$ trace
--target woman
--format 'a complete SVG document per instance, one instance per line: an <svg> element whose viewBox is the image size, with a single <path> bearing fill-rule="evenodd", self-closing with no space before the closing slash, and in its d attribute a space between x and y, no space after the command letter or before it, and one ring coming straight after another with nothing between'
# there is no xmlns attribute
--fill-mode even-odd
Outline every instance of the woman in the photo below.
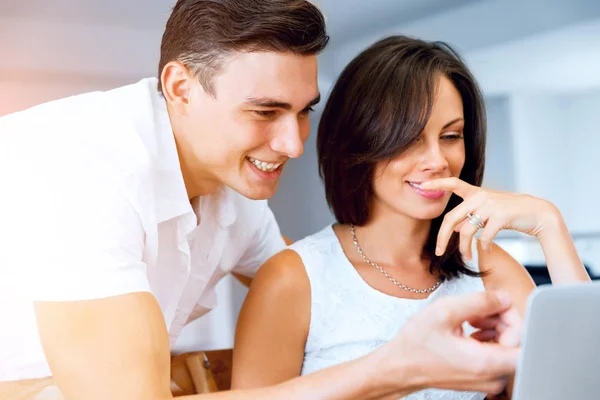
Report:
<svg viewBox="0 0 600 400"><path fill-rule="evenodd" d="M447 45L394 36L377 42L357 56L342 73L334 87L322 115L317 139L319 163L328 202L338 222L296 243L267 262L257 274L239 319L234 356L233 388L266 386L366 355L396 335L407 319L437 298L460 293L489 290L504 291L510 295L519 312L524 313L526 298L535 286L525 269L491 241L500 229L513 229L539 238L554 283L588 280L559 211L549 202L529 196L496 192L479 188L483 179L485 140L485 113L481 94L473 78L458 56ZM409 399L483 399L485 394L430 389L411 395ZM482 331L474 335L479 340L494 340L494 331ZM484 229L478 246L471 247L477 230Z"/></svg>

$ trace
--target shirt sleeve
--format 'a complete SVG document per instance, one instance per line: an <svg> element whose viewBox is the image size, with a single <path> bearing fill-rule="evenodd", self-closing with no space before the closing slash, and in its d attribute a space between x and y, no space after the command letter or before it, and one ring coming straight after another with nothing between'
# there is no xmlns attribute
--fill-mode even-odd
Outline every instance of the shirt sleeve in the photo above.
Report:
<svg viewBox="0 0 600 400"><path fill-rule="evenodd" d="M105 164L101 164L95 156L87 159L84 155L55 160L45 166L24 167L12 181L12 209L2 230L3 234L12 233L5 243L9 244L6 276L14 280L18 291L35 301L70 301L103 298L133 292L150 291L143 254L145 236L140 216L129 201L123 186L124 180Z"/></svg>
<svg viewBox="0 0 600 400"><path fill-rule="evenodd" d="M263 217L255 234L254 234L248 247L240 261L233 271L242 275L250 277L254 276L259 267L271 257L277 253L285 249L286 245L283 239L277 222L273 213L265 200L263 211Z"/></svg>

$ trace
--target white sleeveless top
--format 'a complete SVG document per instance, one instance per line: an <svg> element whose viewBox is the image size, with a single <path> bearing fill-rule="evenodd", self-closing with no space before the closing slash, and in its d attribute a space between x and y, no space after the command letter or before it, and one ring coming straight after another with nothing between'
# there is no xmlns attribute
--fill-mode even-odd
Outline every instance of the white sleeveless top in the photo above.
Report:
<svg viewBox="0 0 600 400"><path fill-rule="evenodd" d="M482 279L464 276L445 282L426 299L418 300L397 298L378 291L365 282L347 258L332 227L328 226L321 231L293 244L290 248L299 254L306 268L311 288L311 317L302 370L303 375L367 355L396 336L408 318L439 297L464 293L485 291ZM405 399L412 400L483 400L486 395L482 393L429 389L408 395ZM473 252L473 260L467 264L471 269L479 272L476 247ZM473 333L473 328L465 324L465 335Z"/></svg>

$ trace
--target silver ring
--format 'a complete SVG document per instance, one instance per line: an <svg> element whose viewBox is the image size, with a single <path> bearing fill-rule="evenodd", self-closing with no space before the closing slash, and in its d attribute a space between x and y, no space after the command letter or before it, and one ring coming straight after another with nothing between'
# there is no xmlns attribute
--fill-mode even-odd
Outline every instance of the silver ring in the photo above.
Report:
<svg viewBox="0 0 600 400"><path fill-rule="evenodd" d="M480 215L469 213L468 212L467 217L468 222L477 227L482 230L485 226L485 224L483 220Z"/></svg>

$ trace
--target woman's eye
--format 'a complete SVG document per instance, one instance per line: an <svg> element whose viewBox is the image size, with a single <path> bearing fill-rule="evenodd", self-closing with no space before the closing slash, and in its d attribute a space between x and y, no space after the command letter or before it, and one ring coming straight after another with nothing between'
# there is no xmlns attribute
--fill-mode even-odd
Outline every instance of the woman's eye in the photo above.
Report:
<svg viewBox="0 0 600 400"><path fill-rule="evenodd" d="M459 134L450 134L448 135L444 135L442 138L445 140L450 141L454 141L458 140L463 139L463 135Z"/></svg>

